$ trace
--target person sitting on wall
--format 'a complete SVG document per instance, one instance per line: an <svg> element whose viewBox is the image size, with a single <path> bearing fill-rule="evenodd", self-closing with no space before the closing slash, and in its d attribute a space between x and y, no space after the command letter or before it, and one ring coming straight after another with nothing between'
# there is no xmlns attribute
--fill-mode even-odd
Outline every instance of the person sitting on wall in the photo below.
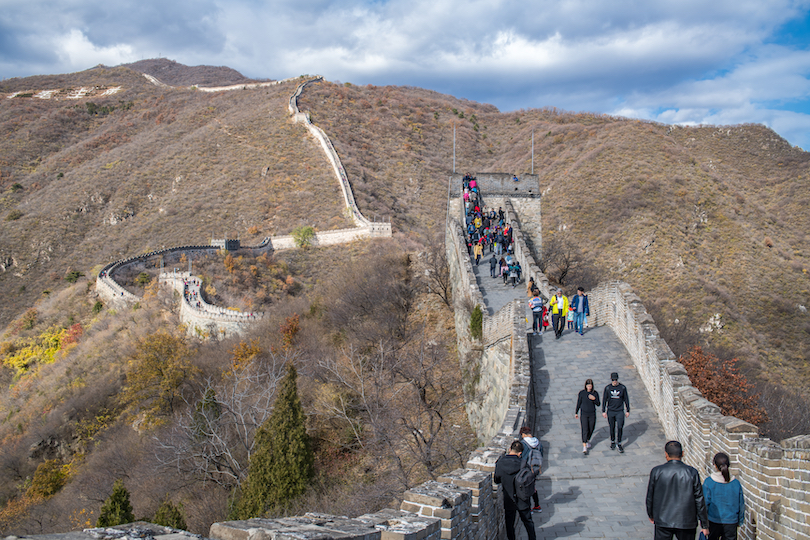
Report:
<svg viewBox="0 0 810 540"><path fill-rule="evenodd" d="M519 182L519 179L517 175L513 175L512 180L515 182Z"/></svg>

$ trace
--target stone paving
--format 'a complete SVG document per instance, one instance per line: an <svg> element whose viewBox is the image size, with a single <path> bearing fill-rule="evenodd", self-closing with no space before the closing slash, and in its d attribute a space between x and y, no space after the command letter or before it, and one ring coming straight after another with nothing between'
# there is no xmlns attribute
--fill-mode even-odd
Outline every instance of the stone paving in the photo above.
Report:
<svg viewBox="0 0 810 540"><path fill-rule="evenodd" d="M472 259L473 274L475 274L489 314L493 315L504 306L513 300L518 299L528 300L526 293L526 284L525 280L518 284L513 288L511 284L504 285L502 277L491 278L490 273L490 265L489 260L492 255L486 252L478 267Z"/></svg>
<svg viewBox="0 0 810 540"><path fill-rule="evenodd" d="M538 540L561 538L591 538L622 539L651 538L654 530L646 515L645 500L648 477L651 468L664 462L665 435L640 379L625 348L609 327L587 328L583 337L567 329L558 341L552 331L532 338L536 394L538 404L538 433L545 450L545 464L537 483L542 511L533 515ZM609 449L610 439L607 421L598 415L589 455L582 454L579 420L573 418L577 395L587 378L592 378L601 396L613 370L618 372L620 380L628 389L631 411L624 428L624 455ZM478 266L473 268L489 311L493 313L515 298L526 299L525 282L516 287L504 286L501 279L489 277L488 256ZM516 529L520 540L528 538L519 520ZM531 330L531 317L528 313L527 330Z"/></svg>
<svg viewBox="0 0 810 540"><path fill-rule="evenodd" d="M538 539L567 538L601 538L616 539L652 537L653 529L646 515L645 501L648 476L651 468L664 462L665 435L641 381L625 348L608 327L587 328L582 337L568 329L558 341L552 331L532 338L535 375L534 385L539 405L537 434L545 448L545 464L538 485L543 511L534 515ZM593 379L601 397L613 371L619 372L619 379L628 389L631 411L624 428L624 455L610 449L609 427L606 420L598 415L589 455L582 454L579 420L574 417L577 396L587 378Z"/></svg>

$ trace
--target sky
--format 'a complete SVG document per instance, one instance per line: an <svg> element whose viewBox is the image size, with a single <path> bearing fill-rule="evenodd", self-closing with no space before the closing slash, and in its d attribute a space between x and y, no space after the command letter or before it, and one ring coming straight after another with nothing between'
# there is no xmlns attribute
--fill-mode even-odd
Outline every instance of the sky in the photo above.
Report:
<svg viewBox="0 0 810 540"><path fill-rule="evenodd" d="M101 64L112 66L148 58L169 58L183 64L229 66L252 78L278 79L316 73L329 80L359 84L417 86L496 106L503 111L543 107L617 115L685 125L763 123L793 144L810 150L810 0L616 0L58 0L0 0L0 78L80 71Z"/></svg>

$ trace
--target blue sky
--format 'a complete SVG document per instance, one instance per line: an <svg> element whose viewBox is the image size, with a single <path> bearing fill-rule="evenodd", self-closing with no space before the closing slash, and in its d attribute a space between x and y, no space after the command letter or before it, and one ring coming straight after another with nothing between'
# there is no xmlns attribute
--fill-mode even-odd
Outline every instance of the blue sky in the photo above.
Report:
<svg viewBox="0 0 810 540"><path fill-rule="evenodd" d="M0 78L79 71L101 63L112 65L161 56L189 65L226 65L254 78L282 78L304 74L321 74L330 80L362 84L419 86L494 105L504 111L549 106L575 111L597 112L683 124L715 124L764 123L794 144L810 150L810 0L680 0L675 2L583 0L548 1L526 0L137 0L27 0L0 0Z"/></svg>

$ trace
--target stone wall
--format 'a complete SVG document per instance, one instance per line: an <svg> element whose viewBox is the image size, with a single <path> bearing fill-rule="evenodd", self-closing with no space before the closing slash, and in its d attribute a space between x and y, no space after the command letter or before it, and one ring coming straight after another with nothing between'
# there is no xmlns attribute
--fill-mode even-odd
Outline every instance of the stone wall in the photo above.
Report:
<svg viewBox="0 0 810 540"><path fill-rule="evenodd" d="M697 468L705 478L713 470L711 461L715 453L722 451L730 456L746 496L746 520L739 532L742 540L810 538L810 435L796 437L779 442L759 438L756 426L733 417L721 415L719 407L705 399L691 383L685 369L661 337L654 321L630 286L621 282L607 282L589 292L591 315L588 322L597 325L609 325L625 346L646 388L668 438L679 440L685 447L685 461Z"/></svg>
<svg viewBox="0 0 810 540"><path fill-rule="evenodd" d="M159 274L159 281L168 285L180 295L180 318L190 335L200 337L211 337L219 339L234 335L243 333L247 326L263 318L264 314L260 312L244 313L208 304L201 296L199 300L201 307L197 308L188 301L185 294L188 280L197 279L188 272L167 272Z"/></svg>
<svg viewBox="0 0 810 540"><path fill-rule="evenodd" d="M342 190L344 200L352 218L357 226L371 228L374 236L392 236L391 223L376 223L369 220L361 213L355 201L350 182L340 159L329 138L323 130L312 123L308 113L300 111L298 107L298 98L306 86L323 80L320 76L301 83L291 97L289 103L289 110L295 122L303 123L314 138L318 141L335 173Z"/></svg>
<svg viewBox="0 0 810 540"><path fill-rule="evenodd" d="M530 174L518 175L519 180L515 182L511 173L495 173L479 172L474 175L478 184L481 194L496 195L511 197L527 197L540 196L539 181L539 176ZM450 197L460 197L462 192L463 175L458 174L451 176L450 191Z"/></svg>

